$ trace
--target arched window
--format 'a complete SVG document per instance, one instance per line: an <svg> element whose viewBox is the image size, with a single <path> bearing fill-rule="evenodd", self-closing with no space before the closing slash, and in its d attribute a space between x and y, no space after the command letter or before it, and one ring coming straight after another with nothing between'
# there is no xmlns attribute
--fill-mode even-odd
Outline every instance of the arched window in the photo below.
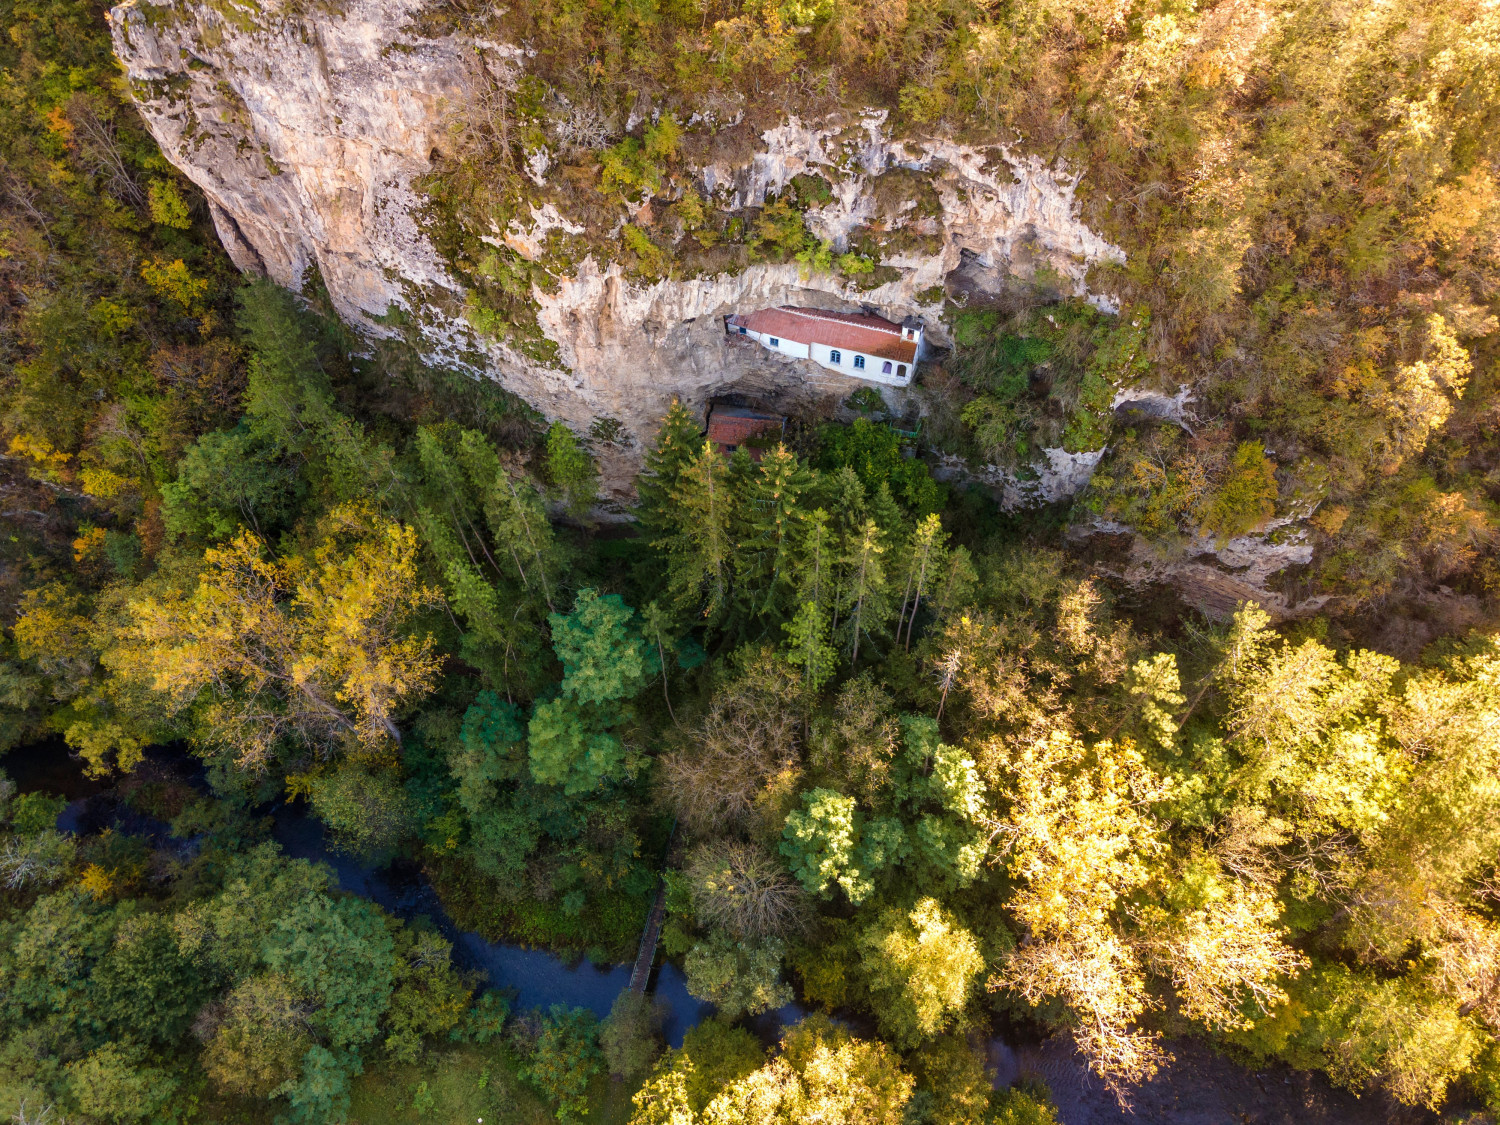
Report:
<svg viewBox="0 0 1500 1125"><path fill-rule="evenodd" d="M907 371L906 365L899 365L897 368L897 375L900 379L906 377Z"/></svg>
<svg viewBox="0 0 1500 1125"><path fill-rule="evenodd" d="M890 361L884 361L882 368L882 374L891 374L893 365Z"/></svg>
<svg viewBox="0 0 1500 1125"><path fill-rule="evenodd" d="M838 350L830 350L830 362L834 364L841 364L841 352Z"/></svg>
<svg viewBox="0 0 1500 1125"><path fill-rule="evenodd" d="M857 369L864 369L865 365L865 357L862 355L856 355L854 358L854 367Z"/></svg>

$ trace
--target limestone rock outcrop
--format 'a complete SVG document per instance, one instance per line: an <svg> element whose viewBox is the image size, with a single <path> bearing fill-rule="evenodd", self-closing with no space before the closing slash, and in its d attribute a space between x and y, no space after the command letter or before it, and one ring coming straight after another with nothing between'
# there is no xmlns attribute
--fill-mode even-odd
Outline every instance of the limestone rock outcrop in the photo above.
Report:
<svg viewBox="0 0 1500 1125"><path fill-rule="evenodd" d="M937 198L936 213L909 217L925 249L884 258L896 277L871 290L857 291L838 276L790 264L753 264L736 273L639 283L606 254L590 254L533 295L540 334L556 345L555 359L538 359L509 341L480 334L464 319L465 289L423 230L424 196L419 186L483 81L513 82L527 64L521 48L414 30L422 0L344 0L336 8L299 1L126 0L110 12L115 44L141 113L168 158L203 190L224 243L237 265L297 288L315 267L340 315L374 336L390 334L401 319L425 358L495 379L542 411L584 432L598 418L616 419L625 440L598 449L607 487L623 498L641 449L674 395L697 407L716 394L738 389L773 403L847 394L860 382L726 338L723 315L781 302L846 309L866 305L889 316L925 315L931 335L944 342L933 293L958 272L972 289L1043 265L1084 294L1088 267L1123 256L1079 220L1073 197L1076 175L997 147L976 149L947 140L895 141L881 112L850 121L803 122L794 118L763 132L756 152L737 164L717 163L695 170L705 195L720 207L757 206L801 172L816 171L832 185L832 199L809 213L809 227L841 248L850 230L876 212L874 179L896 167L923 178ZM549 203L494 237L525 257L535 258L550 230L583 230L577 218ZM527 162L530 178L544 185L552 157L540 150Z"/></svg>

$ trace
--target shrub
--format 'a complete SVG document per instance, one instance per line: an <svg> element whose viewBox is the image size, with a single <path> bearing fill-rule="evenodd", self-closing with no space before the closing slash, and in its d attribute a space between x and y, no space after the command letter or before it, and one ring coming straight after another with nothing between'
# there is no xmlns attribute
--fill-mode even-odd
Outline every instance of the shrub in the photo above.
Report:
<svg viewBox="0 0 1500 1125"><path fill-rule="evenodd" d="M1275 477L1275 464L1268 459L1260 442L1242 442L1236 449L1225 477L1207 504L1201 524L1204 533L1214 535L1223 542L1261 527L1273 516L1278 489Z"/></svg>

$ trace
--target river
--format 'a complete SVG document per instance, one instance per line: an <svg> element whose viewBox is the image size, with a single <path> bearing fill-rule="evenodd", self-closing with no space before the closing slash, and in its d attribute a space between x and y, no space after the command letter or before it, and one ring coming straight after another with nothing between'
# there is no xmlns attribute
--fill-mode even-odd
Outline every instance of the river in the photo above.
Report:
<svg viewBox="0 0 1500 1125"><path fill-rule="evenodd" d="M1373 1122L1407 1125L1436 1125L1437 1115L1396 1105L1378 1093L1360 1097L1331 1085L1322 1076L1275 1064L1253 1071L1211 1051L1201 1040L1183 1039L1164 1043L1175 1058L1154 1080L1137 1088L1134 1109L1122 1109L1091 1075L1064 1038L1013 1045L998 1037L988 1040L988 1055L997 1086L1028 1076L1047 1082L1063 1125L1366 1125ZM452 944L457 965L483 973L489 986L510 991L517 1011L559 1004L585 1008L603 1018L629 982L632 964L601 966L518 945L488 941L476 933L457 929L417 866L403 861L378 869L329 848L321 825L298 805L279 804L265 810L273 822L272 836L288 855L328 865L341 889L369 900L401 918L428 916ZM0 760L0 766L24 792L40 791L63 795L70 801L58 819L59 830L85 834L109 828L152 839L153 845L190 853L195 843L171 837L167 825L120 802L107 785L87 778L59 740L14 750ZM650 991L663 1010L663 1035L672 1046L681 1046L683 1034L715 1009L689 995L682 972L668 961L654 971ZM196 762L185 754L156 749L150 756L152 768L197 783ZM807 1014L794 1003L751 1022L756 1031L769 1045L782 1027Z"/></svg>
<svg viewBox="0 0 1500 1125"><path fill-rule="evenodd" d="M321 823L306 813L304 806L281 803L264 810L273 819L272 837L288 856L327 865L342 890L374 902L400 918L428 917L451 943L457 966L482 973L489 987L507 990L514 998L513 1010L520 1011L559 1004L588 1009L602 1019L629 983L632 963L597 966L584 959L566 959L549 951L487 940L476 932L460 930L453 922L417 866L403 860L384 867L371 866L328 846ZM0 759L0 768L16 782L20 792L45 792L65 796L69 803L58 818L58 830L87 835L107 828L150 839L154 846L191 850L192 842L172 839L168 826L118 800L106 783L88 778L60 740L15 749ZM689 994L682 970L664 960L654 970L649 990L663 1017L662 1032L668 1044L680 1047L685 1033L715 1009ZM152 768L197 785L196 763L186 755L158 749L149 756ZM781 1028L807 1014L794 1003L755 1021L756 1031L770 1042Z"/></svg>

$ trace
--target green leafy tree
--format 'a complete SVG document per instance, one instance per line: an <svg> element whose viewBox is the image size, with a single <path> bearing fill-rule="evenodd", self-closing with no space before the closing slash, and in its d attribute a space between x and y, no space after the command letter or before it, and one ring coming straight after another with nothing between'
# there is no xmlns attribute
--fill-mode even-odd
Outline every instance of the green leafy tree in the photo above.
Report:
<svg viewBox="0 0 1500 1125"><path fill-rule="evenodd" d="M735 1019L743 1014L754 1015L791 1003L794 993L781 979L781 969L786 950L785 943L780 938L738 939L726 931L715 931L707 939L694 945L684 960L688 989L693 995L713 1003L726 1019Z"/></svg>
<svg viewBox="0 0 1500 1125"><path fill-rule="evenodd" d="M780 850L791 866L792 872L809 894L827 897L833 884L841 887L852 902L860 903L873 889L867 876L855 863L860 834L860 826L854 799L832 790L820 788L802 794L803 808L793 810L786 818Z"/></svg>
<svg viewBox="0 0 1500 1125"><path fill-rule="evenodd" d="M559 420L552 423L547 433L546 446L546 469L548 479L564 500L568 511L576 516L584 514L596 502L598 478L594 461L572 430Z"/></svg>
<svg viewBox="0 0 1500 1125"><path fill-rule="evenodd" d="M455 970L451 962L452 945L434 931L401 926L393 935L396 943L395 986L384 1020L385 1049L395 1058L411 1063L419 1057L424 1042L448 1038L472 1013L469 1003L474 990ZM470 1042L475 1034L485 1034L481 1020L470 1020L466 1024ZM482 1013L493 1020L493 1013Z"/></svg>
<svg viewBox="0 0 1500 1125"><path fill-rule="evenodd" d="M1013 1088L997 1093L991 1125L1059 1125L1054 1107L1043 1096L1022 1089Z"/></svg>
<svg viewBox="0 0 1500 1125"><path fill-rule="evenodd" d="M560 785L567 796L575 796L593 792L608 783L625 779L634 772L637 760L614 733L594 728L596 719L573 701L564 698L537 705L530 722L528 739L532 777L541 784Z"/></svg>
<svg viewBox="0 0 1500 1125"><path fill-rule="evenodd" d="M8 810L11 831L22 836L35 836L55 828L59 817L68 805L65 797L41 792L32 792L12 798Z"/></svg>
<svg viewBox="0 0 1500 1125"><path fill-rule="evenodd" d="M269 970L284 976L292 986L318 1005L308 1020L309 1027L337 1051L357 1050L374 1039L393 992L394 942L384 919L373 905L356 899L333 900L323 896L311 896L285 908L264 941L262 956Z"/></svg>
<svg viewBox="0 0 1500 1125"><path fill-rule="evenodd" d="M287 1091L292 1121L302 1125L346 1120L350 1100L350 1079L363 1071L362 1061L356 1056L342 1055L316 1044L308 1050L302 1062L300 1079Z"/></svg>
<svg viewBox="0 0 1500 1125"><path fill-rule="evenodd" d="M514 887L524 871L527 858L536 848L542 837L539 809L514 787L530 774L527 746L527 727L520 708L493 692L481 692L465 714L457 744L448 751L449 774L457 784L455 796L466 817L469 827L471 853L479 870L505 887Z"/></svg>
<svg viewBox="0 0 1500 1125"><path fill-rule="evenodd" d="M917 1098L930 1098L931 1114L929 1119L936 1125L988 1125L991 1104L995 1094L983 1055L957 1034L949 1033L927 1041L909 1057L918 1085Z"/></svg>
<svg viewBox="0 0 1500 1125"><path fill-rule="evenodd" d="M908 1049L942 1031L963 1009L984 963L976 938L945 913L936 899L923 897L909 912L888 909L861 935L860 946L863 972L870 982L882 1035L899 1048Z"/></svg>
<svg viewBox="0 0 1500 1125"><path fill-rule="evenodd" d="M312 774L307 781L307 794L313 810L329 831L336 847L350 854L372 860L388 858L393 855L403 839L415 829L409 796L395 771L360 761L344 761L327 770Z"/></svg>
<svg viewBox="0 0 1500 1125"><path fill-rule="evenodd" d="M138 1043L168 1045L180 1040L207 999L213 983L180 950L169 920L161 915L143 914L125 919L114 935L112 946L91 973L92 1007L116 1039Z"/></svg>
<svg viewBox="0 0 1500 1125"><path fill-rule="evenodd" d="M580 1120L589 1114L587 1092L590 1081L602 1068L603 1060L599 1049L597 1020L589 1010L554 1005L542 1021L540 1032L528 1052L522 1067L522 1075L554 1103L558 1120L566 1122Z"/></svg>
<svg viewBox="0 0 1500 1125"><path fill-rule="evenodd" d="M287 526L307 488L296 472L277 457L277 452L243 425L231 431L208 433L187 448L177 465L177 479L163 485L162 519L169 534L214 542L228 539L243 526L261 537L275 534Z"/></svg>
<svg viewBox="0 0 1500 1125"><path fill-rule="evenodd" d="M539 783L561 785L568 796L590 792L632 775L639 760L610 729L622 716L614 705L636 694L656 671L656 652L629 622L635 612L616 595L599 596L594 589L580 590L572 615L551 615L555 651L565 667L560 697L536 706L529 724L531 774Z"/></svg>
<svg viewBox="0 0 1500 1125"><path fill-rule="evenodd" d="M553 646L564 667L562 694L582 705L612 703L635 696L655 671L655 653L631 621L636 613L615 594L600 596L594 589L579 590L571 615L551 615Z"/></svg>
<svg viewBox="0 0 1500 1125"><path fill-rule="evenodd" d="M315 1042L303 1018L304 998L285 976L263 974L242 980L225 998L223 1016L206 1045L203 1061L206 1072L221 1089L248 1096L269 1097L284 1093L299 1077L304 1059Z"/></svg>
<svg viewBox="0 0 1500 1125"><path fill-rule="evenodd" d="M765 1062L766 1052L754 1035L742 1027L734 1026L720 1015L702 1021L685 1033L682 1048L668 1051L658 1063L651 1076L634 1097L636 1110L630 1125L678 1125L695 1120L721 1090L754 1072Z"/></svg>
<svg viewBox="0 0 1500 1125"><path fill-rule="evenodd" d="M79 1109L92 1118L112 1122L139 1122L155 1116L171 1102L178 1082L170 1073L160 1068L144 1065L141 1052L116 1043L108 1043L68 1067L70 1092Z"/></svg>
<svg viewBox="0 0 1500 1125"><path fill-rule="evenodd" d="M611 1073L627 1080L637 1079L644 1075L660 1052L659 1032L661 1016L653 1001L643 994L627 988L616 997L609 1015L600 1027L599 1038L600 1048Z"/></svg>

